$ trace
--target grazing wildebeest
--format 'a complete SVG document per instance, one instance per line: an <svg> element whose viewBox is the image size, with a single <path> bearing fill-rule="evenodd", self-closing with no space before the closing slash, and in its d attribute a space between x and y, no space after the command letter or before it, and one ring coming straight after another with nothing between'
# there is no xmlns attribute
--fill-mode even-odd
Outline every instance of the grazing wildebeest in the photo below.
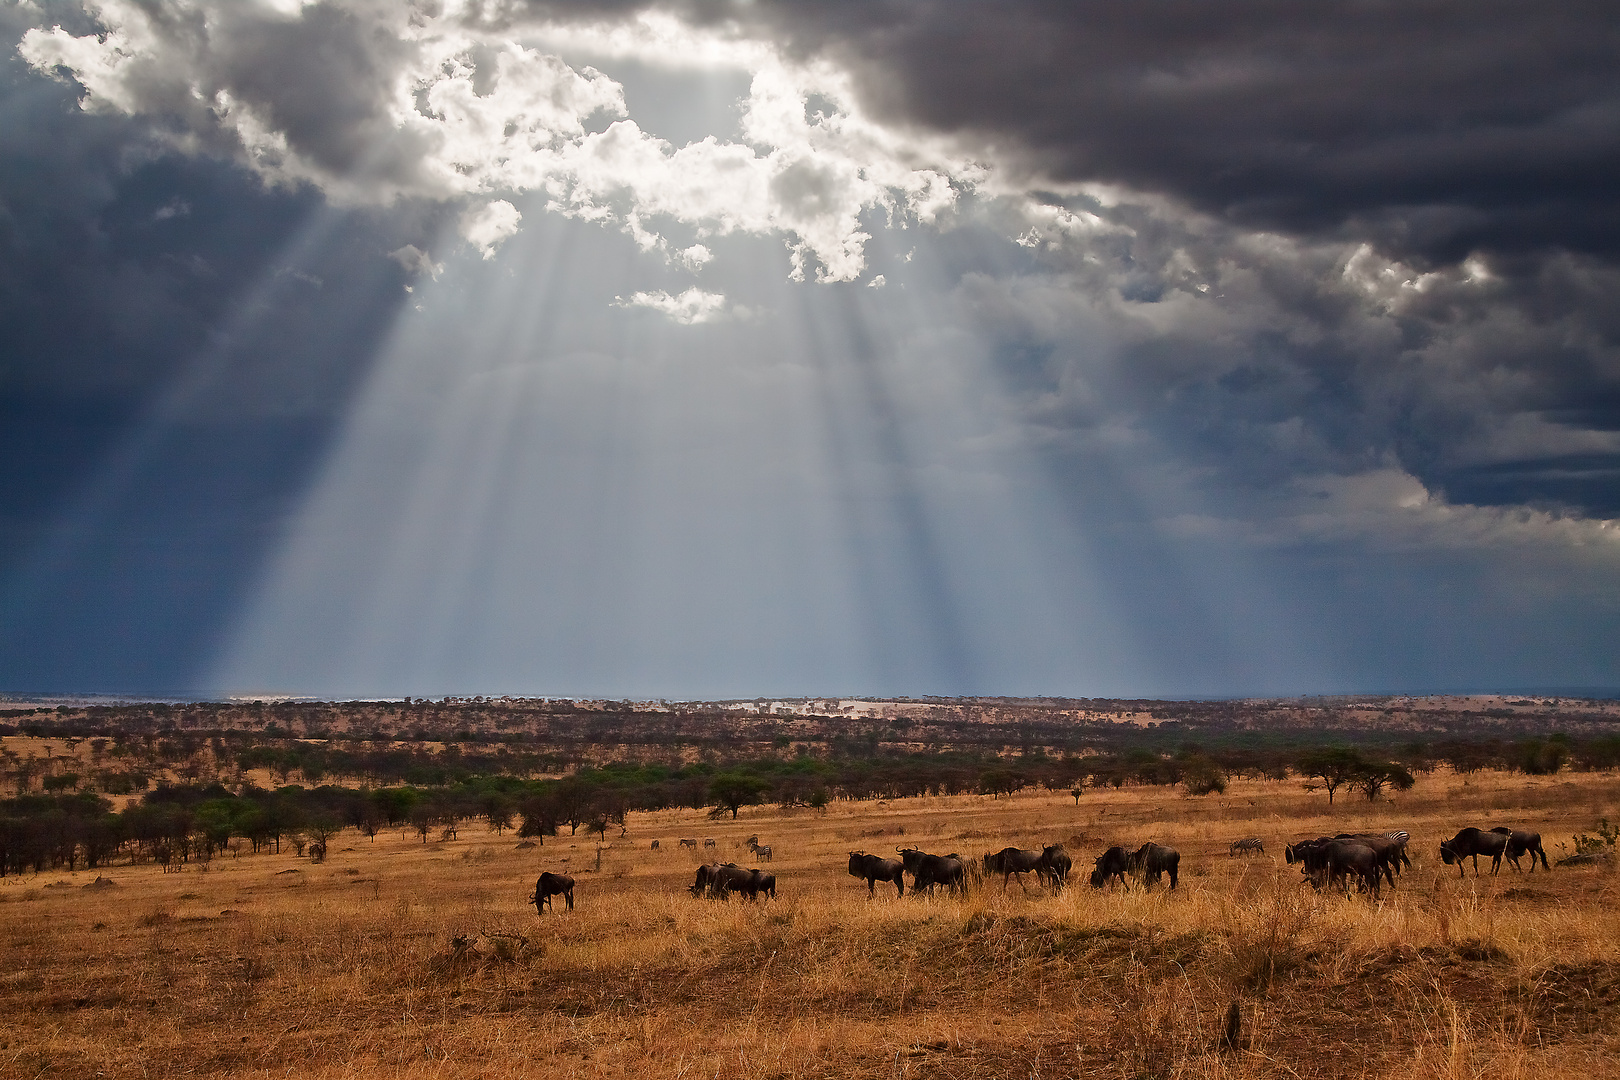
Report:
<svg viewBox="0 0 1620 1080"><path fill-rule="evenodd" d="M1003 874L1005 891L1012 875L1016 874L1020 876L1021 885L1027 893L1027 886L1022 875L1038 870L1042 854L1038 851L1009 847L995 853L987 854L983 857L984 873L988 876L997 873Z"/></svg>
<svg viewBox="0 0 1620 1080"><path fill-rule="evenodd" d="M1115 845L1096 858L1093 871L1090 877L1090 884L1095 888L1101 889L1109 878L1117 878L1120 884L1128 890L1127 874L1130 870L1130 854L1123 846Z"/></svg>
<svg viewBox="0 0 1620 1080"><path fill-rule="evenodd" d="M651 841L650 850L655 850L655 851L660 849L660 841L656 839Z"/></svg>
<svg viewBox="0 0 1620 1080"><path fill-rule="evenodd" d="M537 906L537 914L543 914L546 908L550 906L554 912L553 896L560 894L564 896L567 910L573 910L573 889L576 881L571 876L549 872L543 872L537 881L534 892L529 901Z"/></svg>
<svg viewBox="0 0 1620 1080"><path fill-rule="evenodd" d="M1457 864L1460 878L1464 876L1463 861L1472 856L1477 879L1479 875L1478 858L1481 853L1492 857L1492 875L1497 873L1512 833L1487 832L1474 827L1463 828L1453 839L1440 843L1440 851L1443 862L1447 865Z"/></svg>
<svg viewBox="0 0 1620 1080"><path fill-rule="evenodd" d="M1336 840L1351 840L1359 842L1371 848L1377 856L1380 867L1392 888L1395 884L1394 874L1401 871L1403 862L1409 866L1410 862L1405 855L1403 846L1386 835L1362 833L1355 834L1341 833L1332 838Z"/></svg>
<svg viewBox="0 0 1620 1080"><path fill-rule="evenodd" d="M712 848L716 847L716 840L713 838L705 838L703 841L704 848Z"/></svg>
<svg viewBox="0 0 1620 1080"><path fill-rule="evenodd" d="M903 896L904 890L903 864L901 860L884 858L878 855L861 852L849 852L848 874L860 878L867 880L870 895L875 895L875 882L879 880L893 882L897 889L897 895Z"/></svg>
<svg viewBox="0 0 1620 1080"><path fill-rule="evenodd" d="M1131 855L1131 868L1142 873L1144 888L1149 889L1163 874L1168 872L1172 891L1177 887L1178 879L1179 853L1173 848L1149 841Z"/></svg>
<svg viewBox="0 0 1620 1080"><path fill-rule="evenodd" d="M959 854L933 855L914 848L896 848L905 870L913 875L913 893L924 892L931 896L935 885L945 885L951 893L966 894L964 875L965 868Z"/></svg>
<svg viewBox="0 0 1620 1080"><path fill-rule="evenodd" d="M738 891L746 894L750 900L756 899L759 893L766 893L769 898L775 899L775 879L773 874L755 868L748 871L747 879L729 879L724 886L729 891Z"/></svg>
<svg viewBox="0 0 1620 1080"><path fill-rule="evenodd" d="M1509 836L1503 855L1513 866L1516 872L1523 872L1518 860L1528 851L1531 858L1531 873L1535 873L1538 854L1543 868L1550 871L1539 833L1496 827L1490 832Z"/></svg>
<svg viewBox="0 0 1620 1080"><path fill-rule="evenodd" d="M763 879L769 878L769 890L774 896L774 877L755 870L742 868L733 863L723 863L713 868L708 881L708 889L710 897L728 900L731 892L740 892L754 900L760 888L764 887Z"/></svg>
<svg viewBox="0 0 1620 1080"><path fill-rule="evenodd" d="M697 867L694 882L689 890L694 897L702 896L708 892L711 880L718 870L718 864L702 864Z"/></svg>
<svg viewBox="0 0 1620 1080"><path fill-rule="evenodd" d="M1055 892L1060 892L1066 883L1072 867L1072 860L1061 843L1044 846L1037 869L1038 876L1052 885Z"/></svg>
<svg viewBox="0 0 1620 1080"><path fill-rule="evenodd" d="M691 848L695 850L697 847L697 840L694 838L680 838L678 841L678 848Z"/></svg>
<svg viewBox="0 0 1620 1080"><path fill-rule="evenodd" d="M1240 851L1246 855L1255 854L1264 854L1263 841L1258 837L1250 837L1233 841L1229 846L1229 857L1236 856Z"/></svg>
<svg viewBox="0 0 1620 1080"><path fill-rule="evenodd" d="M1343 881L1348 894L1350 878L1355 878L1359 886L1372 894L1375 899L1379 898L1381 879L1388 874L1388 868L1378 852L1359 839L1333 838L1299 845L1305 870L1315 888Z"/></svg>

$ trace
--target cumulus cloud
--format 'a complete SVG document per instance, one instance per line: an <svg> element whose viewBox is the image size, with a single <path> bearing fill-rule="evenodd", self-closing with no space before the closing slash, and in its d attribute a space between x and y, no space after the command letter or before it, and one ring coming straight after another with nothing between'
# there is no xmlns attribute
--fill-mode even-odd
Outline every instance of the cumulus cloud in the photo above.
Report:
<svg viewBox="0 0 1620 1080"><path fill-rule="evenodd" d="M621 225L648 251L668 251L664 220L709 233L787 234L793 248L795 277L847 282L864 270L863 214L873 211L933 222L983 170L933 141L909 137L865 117L842 70L822 61L790 59L768 43L647 14L623 26L568 26L454 3L432 6L349 3L265 6L205 0L183 9L157 8L127 0L107 0L93 8L97 32L76 34L57 26L30 28L18 50L39 72L64 73L80 85L84 109L151 118L161 137L183 149L231 154L273 182L315 184L339 202L384 204L404 196L447 200L544 190L554 212ZM576 67L528 42L547 34L554 43L659 62L671 52L698 53L753 73L742 115L742 143L709 138L678 148L643 131L627 113L621 85L592 67ZM669 257L690 264L696 253L689 245ZM487 254L500 236L474 244Z"/></svg>
<svg viewBox="0 0 1620 1080"><path fill-rule="evenodd" d="M492 258L501 242L515 234L518 230L522 215L512 204L504 200L493 200L469 210L462 215L459 222L461 235L478 250L486 260Z"/></svg>
<svg viewBox="0 0 1620 1080"><path fill-rule="evenodd" d="M662 291L638 291L627 299L616 297L615 306L630 308L639 307L651 309L682 325L691 325L722 320L727 314L725 296L692 287L677 295Z"/></svg>

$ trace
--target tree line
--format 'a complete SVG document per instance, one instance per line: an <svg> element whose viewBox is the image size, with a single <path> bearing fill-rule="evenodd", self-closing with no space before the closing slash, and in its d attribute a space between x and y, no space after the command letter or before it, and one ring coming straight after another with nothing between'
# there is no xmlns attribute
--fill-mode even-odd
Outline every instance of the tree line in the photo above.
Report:
<svg viewBox="0 0 1620 1080"><path fill-rule="evenodd" d="M679 764L621 762L581 767L558 778L442 769L428 774L432 782L351 786L287 784L268 789L247 782L195 781L158 783L118 813L100 792L47 787L0 801L0 875L100 867L120 858L133 862L204 863L227 852L293 849L296 854L323 858L332 835L351 828L372 839L384 828L410 828L425 844L435 832L448 838L460 822L482 820L498 834L510 830L541 843L565 829L604 836L634 811L706 808L711 815L736 817L743 807L764 803L821 808L834 801L970 794L1000 797L1031 788L1071 792L1078 801L1089 788L1135 785L1176 786L1195 796L1220 793L1232 776L1297 780L1308 790L1325 791L1331 804L1342 791L1372 799L1413 786L1415 775L1443 764L1462 772L1501 767L1541 775L1569 767L1609 770L1620 766L1620 739L1577 741L1555 736L1511 743L1414 745L1394 754L1347 746L1282 749L1182 747L1171 753L1138 748L1119 753L1056 757L1038 752L1009 758L952 753L830 758L807 755Z"/></svg>

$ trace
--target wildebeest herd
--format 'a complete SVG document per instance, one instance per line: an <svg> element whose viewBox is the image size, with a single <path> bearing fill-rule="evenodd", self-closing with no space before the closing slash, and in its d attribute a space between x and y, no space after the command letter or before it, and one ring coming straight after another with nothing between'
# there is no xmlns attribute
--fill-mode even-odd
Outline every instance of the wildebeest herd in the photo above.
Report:
<svg viewBox="0 0 1620 1080"><path fill-rule="evenodd" d="M1286 862L1300 864L1303 876L1315 888L1353 888L1380 899L1382 884L1394 887L1398 876L1413 864L1406 850L1411 836L1403 830L1380 833L1346 833L1297 841L1284 846ZM942 885L948 895L967 895L968 863L960 854L933 855L916 848L896 848L896 858L862 851L849 851L847 874L864 881L872 897L879 882L894 884L897 898L906 893L906 875L910 875L912 893L930 895ZM1544 870L1551 870L1538 833L1501 827L1485 830L1469 826L1439 845L1441 860L1464 875L1464 861L1472 857L1477 878L1479 855L1491 856L1491 874L1497 873L1504 857L1519 871L1521 858L1529 853L1532 874L1538 861ZM1127 890L1133 877L1147 890L1167 876L1172 891L1178 886L1180 855L1177 849L1150 841L1133 850L1116 844L1096 857L1088 883L1097 890L1114 881ZM983 855L978 870L987 883L1000 875L1003 892L1015 876L1027 892L1026 875L1033 873L1039 884L1060 893L1069 879L1073 861L1059 842L1036 850L1011 847ZM719 862L700 865L689 891L693 896L724 900L737 893L751 900L776 897L776 876L760 869ZM573 910L573 877L547 872L540 876L530 900L542 914L556 895L563 895L568 910ZM1264 855L1264 843L1258 836L1231 841L1229 855ZM750 835L747 846L757 859L770 861L773 849ZM682 839L679 846L697 848L696 840Z"/></svg>

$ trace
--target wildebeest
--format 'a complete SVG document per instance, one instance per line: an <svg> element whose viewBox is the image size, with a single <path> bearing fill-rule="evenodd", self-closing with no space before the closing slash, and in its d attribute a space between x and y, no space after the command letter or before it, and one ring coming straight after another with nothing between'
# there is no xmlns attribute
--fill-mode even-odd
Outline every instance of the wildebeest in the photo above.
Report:
<svg viewBox="0 0 1620 1080"><path fill-rule="evenodd" d="M747 869L730 862L704 865L698 867L694 883L689 889L694 897L707 895L710 899L728 899L732 892L742 893L750 899L755 899L759 891L766 891L773 897L775 892L774 876L755 869Z"/></svg>
<svg viewBox="0 0 1620 1080"><path fill-rule="evenodd" d="M1229 846L1229 857L1235 856L1240 852L1246 855L1255 854L1264 854L1263 841L1258 837L1249 837L1244 839L1234 840Z"/></svg>
<svg viewBox="0 0 1620 1080"><path fill-rule="evenodd" d="M1128 890L1127 874L1131 868L1131 855L1123 846L1115 845L1096 858L1090 880L1093 888L1102 888L1109 878L1117 878L1120 884Z"/></svg>
<svg viewBox="0 0 1620 1080"><path fill-rule="evenodd" d="M915 848L896 848L905 870L913 875L913 893L925 892L932 896L934 885L945 885L951 893L966 893L964 874L965 868L959 854L932 855Z"/></svg>
<svg viewBox="0 0 1620 1080"><path fill-rule="evenodd" d="M678 841L678 848L691 848L695 850L697 847L697 840L694 838L680 838Z"/></svg>
<svg viewBox="0 0 1620 1080"><path fill-rule="evenodd" d="M1355 833L1341 833L1332 838L1336 840L1354 840L1367 846L1375 852L1381 869L1393 888L1395 884L1394 875L1402 870L1403 865L1410 867L1410 860L1405 854L1404 846L1385 834Z"/></svg>
<svg viewBox="0 0 1620 1080"><path fill-rule="evenodd" d="M564 896L567 910L573 910L573 889L576 881L571 876L549 872L543 872L537 881L534 892L529 901L537 906L537 914L543 914L547 907L554 909L552 898L559 894Z"/></svg>
<svg viewBox="0 0 1620 1080"><path fill-rule="evenodd" d="M775 881L774 874L767 873L757 868L749 869L747 881L737 880L729 880L726 885L727 890L744 892L750 900L756 899L759 893L766 893L769 898L775 899Z"/></svg>
<svg viewBox="0 0 1620 1080"><path fill-rule="evenodd" d="M1132 869L1142 874L1144 888L1149 888L1158 881L1162 874L1168 873L1172 891L1177 887L1178 877L1179 853L1173 848L1149 841L1130 856Z"/></svg>
<svg viewBox="0 0 1620 1080"><path fill-rule="evenodd" d="M1003 875L1004 891L1013 875L1020 875L1021 886L1028 892L1022 875L1037 871L1042 857L1042 852L1012 847L1007 847L998 852L986 854L983 858L984 873L988 876L998 873Z"/></svg>
<svg viewBox="0 0 1620 1080"><path fill-rule="evenodd" d="M1072 860L1061 843L1044 846L1037 868L1037 875L1052 885L1055 892L1060 892L1066 884L1072 865Z"/></svg>
<svg viewBox="0 0 1620 1080"><path fill-rule="evenodd" d="M694 897L705 895L710 891L711 884L719 870L719 864L700 864L696 870L694 883L689 890Z"/></svg>
<svg viewBox="0 0 1620 1080"><path fill-rule="evenodd" d="M660 850L660 841L656 839L651 841L650 850Z"/></svg>
<svg viewBox="0 0 1620 1080"><path fill-rule="evenodd" d="M904 889L903 864L901 860L885 858L879 855L861 852L849 852L848 873L852 876L865 879L869 887L869 895L875 895L875 882L881 880L895 883L898 895L903 897Z"/></svg>
<svg viewBox="0 0 1620 1080"><path fill-rule="evenodd" d="M716 843L715 839L711 837L712 838L704 838L703 843L704 848L712 848L716 847Z"/></svg>
<svg viewBox="0 0 1620 1080"><path fill-rule="evenodd" d="M1354 877L1362 888L1370 892L1375 899L1379 898L1381 879L1389 873L1387 864L1377 851L1359 839L1333 838L1313 845L1304 855L1305 869L1317 887L1343 881L1348 894L1349 879Z"/></svg>
<svg viewBox="0 0 1620 1080"><path fill-rule="evenodd" d="M1463 860L1472 856L1477 879L1479 875L1478 858L1481 853L1492 857L1492 875L1497 873L1512 833L1487 832L1474 827L1468 827L1463 829L1451 839L1440 844L1440 854L1445 865L1458 865L1460 878L1464 876Z"/></svg>
<svg viewBox="0 0 1620 1080"><path fill-rule="evenodd" d="M1516 872L1522 870L1518 860L1528 851L1531 858L1531 873L1535 872L1538 855L1543 869L1550 871L1539 833L1496 827L1491 830L1492 833L1508 835L1508 840L1504 852L1505 859L1511 862Z"/></svg>

